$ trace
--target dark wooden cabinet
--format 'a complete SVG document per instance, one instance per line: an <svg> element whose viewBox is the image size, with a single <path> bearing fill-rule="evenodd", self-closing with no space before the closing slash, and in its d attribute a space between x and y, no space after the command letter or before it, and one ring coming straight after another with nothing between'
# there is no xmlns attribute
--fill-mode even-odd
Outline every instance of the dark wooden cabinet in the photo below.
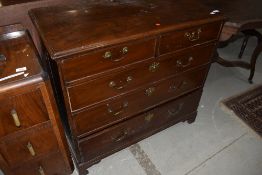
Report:
<svg viewBox="0 0 262 175"><path fill-rule="evenodd" d="M59 116L52 92L51 85L44 72L43 72L39 63L35 48L27 31L20 24L15 25L0 27L0 53L2 58L0 68L0 157L0 169L2 169L5 175L70 175L72 172L72 161L70 157L68 148L63 128Z"/></svg>
<svg viewBox="0 0 262 175"><path fill-rule="evenodd" d="M41 38L45 54L45 65L52 79L52 83L56 93L56 98L67 125L68 136L75 161L81 175L85 173L85 169L98 162L103 158L159 131L181 121L187 121L191 123L195 120L198 105L211 60L223 23L224 17L220 14L209 14L214 9L209 9L192 0L180 1L167 0L145 1L128 0L123 1L90 3L86 0L74 5L34 9L29 13Z"/></svg>

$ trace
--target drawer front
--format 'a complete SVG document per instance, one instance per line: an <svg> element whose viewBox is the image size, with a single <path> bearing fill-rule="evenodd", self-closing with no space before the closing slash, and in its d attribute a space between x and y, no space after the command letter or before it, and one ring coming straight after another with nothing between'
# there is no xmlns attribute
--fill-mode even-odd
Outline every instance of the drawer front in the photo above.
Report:
<svg viewBox="0 0 262 175"><path fill-rule="evenodd" d="M142 86L145 84L151 83L175 74L179 72L182 72L200 65L207 64L210 60L212 53L213 55L214 44L209 44L211 45L198 46L184 50L168 56L165 56L159 59L152 59L131 67L124 71L119 73L115 73L108 76L89 81L84 83L67 88L68 95L70 100L71 107L71 111L77 110L83 107L87 107L98 102L105 100L111 97L120 95Z"/></svg>
<svg viewBox="0 0 262 175"><path fill-rule="evenodd" d="M212 23L203 25L180 31L177 31L165 34L161 36L159 49L159 53L160 55L178 50L184 48L192 46L203 43L208 41L215 40L218 38L219 33L221 25L220 21L215 23Z"/></svg>
<svg viewBox="0 0 262 175"><path fill-rule="evenodd" d="M15 175L65 175L70 174L70 171L66 169L66 166L64 162L63 163L63 158L61 154L59 153L56 153L45 156L43 159L37 160L31 163L24 164L24 165L13 170L14 174Z"/></svg>
<svg viewBox="0 0 262 175"><path fill-rule="evenodd" d="M197 109L201 94L201 89L191 94L182 97L176 100L161 106L129 120L115 126L107 129L97 134L93 135L89 138L86 138L80 141L80 149L84 157L85 161L89 161L103 155L114 150L118 149L129 142L136 141L138 140L149 132L151 132L172 121L177 120L177 121L189 114L197 110Z"/></svg>
<svg viewBox="0 0 262 175"><path fill-rule="evenodd" d="M156 43L155 39L151 39L143 41L124 44L122 45L104 49L93 52L88 53L88 54L73 58L69 58L62 61L61 69L63 76L65 82L69 82L74 80L92 76L92 75L100 73L104 71L109 71L110 69L114 69L122 66L149 58L154 57L155 53L155 47Z"/></svg>
<svg viewBox="0 0 262 175"><path fill-rule="evenodd" d="M82 112L76 114L72 117L76 126L76 133L78 137L82 137L98 130L106 127L111 125L124 119L129 118L138 113L142 112L147 109L157 105L163 102L174 98L178 96L202 86L208 69L205 67L191 72L187 72L176 77L171 78L157 83L152 84L146 88L142 88L138 90L133 93L113 99Z"/></svg>
<svg viewBox="0 0 262 175"><path fill-rule="evenodd" d="M8 163L10 167L14 167L22 163L42 156L53 151L54 151L58 150L58 146L56 138L51 127L50 121L41 125L28 130L24 133L19 133L19 135L17 135L11 138L1 140L0 145L0 150L2 155L4 156Z"/></svg>
<svg viewBox="0 0 262 175"><path fill-rule="evenodd" d="M7 100L0 101L1 105L0 106L0 137L5 136L9 134L35 125L43 122L49 120L48 115L48 113L43 100L40 90L35 91L24 94L8 98L5 99Z"/></svg>

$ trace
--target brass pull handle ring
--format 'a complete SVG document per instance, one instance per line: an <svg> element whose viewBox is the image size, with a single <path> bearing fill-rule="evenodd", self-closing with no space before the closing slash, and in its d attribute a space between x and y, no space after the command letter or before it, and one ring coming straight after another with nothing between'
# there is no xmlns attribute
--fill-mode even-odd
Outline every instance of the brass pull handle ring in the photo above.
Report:
<svg viewBox="0 0 262 175"><path fill-rule="evenodd" d="M182 103L180 103L176 109L170 109L169 108L168 113L170 116L174 116L178 114L181 110L182 109L184 104Z"/></svg>
<svg viewBox="0 0 262 175"><path fill-rule="evenodd" d="M155 87L151 87L147 89L146 88L145 94L148 96L150 96L155 92L156 88Z"/></svg>
<svg viewBox="0 0 262 175"><path fill-rule="evenodd" d="M150 113L145 116L145 121L149 122L153 120L151 119L153 119L155 115L152 113Z"/></svg>
<svg viewBox="0 0 262 175"><path fill-rule="evenodd" d="M128 135L128 131L127 130L122 133L121 134L121 135L115 138L111 138L114 140L112 141L119 142L125 139Z"/></svg>
<svg viewBox="0 0 262 175"><path fill-rule="evenodd" d="M188 58L186 63L182 63L184 62L180 59L181 60L177 60L177 67L180 67L185 68L191 65L191 64L194 59L193 57L190 57Z"/></svg>
<svg viewBox="0 0 262 175"><path fill-rule="evenodd" d="M160 63L158 62L153 62L149 67L149 71L152 72L156 72L159 67L160 67Z"/></svg>
<svg viewBox="0 0 262 175"><path fill-rule="evenodd" d="M128 47L123 47L122 52L121 50L122 56L119 57L121 58L113 58L113 55L111 51L106 51L103 56L105 59L110 59L111 61L118 62L124 59L125 58L124 55L126 55L129 51Z"/></svg>
<svg viewBox="0 0 262 175"><path fill-rule="evenodd" d="M133 79L133 77L132 76L128 76L124 82L126 82L122 85L116 85L118 84L114 81L112 81L109 83L109 87L119 90L120 90L126 87ZM123 83L121 82L123 81L119 81L119 84Z"/></svg>
<svg viewBox="0 0 262 175"><path fill-rule="evenodd" d="M123 113L124 111L128 106L128 102L124 102L121 106L120 109L119 109L115 111L108 105L110 104L107 104L108 108L108 112L110 115L117 116Z"/></svg>
<svg viewBox="0 0 262 175"><path fill-rule="evenodd" d="M200 28L196 31L190 32L186 32L185 35L186 38L188 38L188 40L192 42L196 41L200 39L200 34L202 31L202 29Z"/></svg>
<svg viewBox="0 0 262 175"><path fill-rule="evenodd" d="M176 84L171 86L170 87L170 91L173 91L181 89L182 87L188 84L186 81L184 81L180 82L177 86Z"/></svg>

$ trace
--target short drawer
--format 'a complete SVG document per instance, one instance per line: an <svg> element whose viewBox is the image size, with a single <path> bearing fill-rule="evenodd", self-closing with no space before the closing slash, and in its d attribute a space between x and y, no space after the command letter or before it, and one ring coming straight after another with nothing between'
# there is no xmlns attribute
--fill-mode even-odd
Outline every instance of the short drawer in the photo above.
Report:
<svg viewBox="0 0 262 175"><path fill-rule="evenodd" d="M200 44L206 42L218 39L219 32L221 27L221 22L214 22L216 23L211 23L191 28L179 31L177 31L165 34L161 36L159 48L159 55L160 55L171 52L188 47Z"/></svg>
<svg viewBox="0 0 262 175"><path fill-rule="evenodd" d="M2 101L0 101L1 105L0 106L0 137L13 133L17 131L22 130L35 125L46 121L49 120L48 115L48 113L44 103L42 95L39 89L35 91L29 92L24 94L12 97L6 97L6 99Z"/></svg>
<svg viewBox="0 0 262 175"><path fill-rule="evenodd" d="M185 71L195 67L209 63L214 50L214 44L207 45L203 45L194 47L166 56L159 59L151 59L128 68L124 71L119 73L115 73L110 75L73 86L67 87L67 91L70 101L71 107L71 111L75 111L81 108L86 107L114 96L118 96L125 93L149 83L155 82L160 80L166 77L174 75L177 73Z"/></svg>
<svg viewBox="0 0 262 175"><path fill-rule="evenodd" d="M63 159L62 155L58 152L59 153L55 153L46 155L42 158L31 163L27 163L23 165L20 167L14 169L13 171L15 175L65 175L69 174L70 171L66 169L66 166L63 160Z"/></svg>
<svg viewBox="0 0 262 175"><path fill-rule="evenodd" d="M147 40L139 41L116 46L92 52L77 57L69 58L63 60L61 65L62 76L65 82L69 82L74 80L92 76L92 75L96 74L123 66L125 66L128 64L143 60L149 58L154 57L155 53L155 47L156 43L155 39L151 39Z"/></svg>
<svg viewBox="0 0 262 175"><path fill-rule="evenodd" d="M192 113L197 110L198 105L201 95L201 89L191 94L182 97L176 100L166 104L124 122L107 129L101 132L84 139L80 140L79 146L85 161L89 161L93 159L98 159L103 157L109 153L116 150L121 148L124 145L126 145L130 142L138 141L145 136L151 135L147 133L153 134L153 132L164 126L168 123L172 123L172 121L180 121L181 119L186 120L186 116Z"/></svg>
<svg viewBox="0 0 262 175"><path fill-rule="evenodd" d="M185 93L193 90L197 88L202 86L206 76L208 68L204 67L205 68L198 69L194 71L184 73L172 78L161 81L147 86L143 88L139 89L132 93L121 96L107 101L97 105L82 112L77 113L73 115L73 119L76 126L76 134L80 137L87 135L111 125L124 119L129 118L137 114L164 102L179 96Z"/></svg>
<svg viewBox="0 0 262 175"><path fill-rule="evenodd" d="M7 138L0 141L0 150L2 155L4 156L8 163L10 167L14 167L24 162L37 158L54 151L58 150L58 146L56 138L51 127L51 123L50 122L46 122L46 123L40 125L29 129L24 132L22 132Z"/></svg>

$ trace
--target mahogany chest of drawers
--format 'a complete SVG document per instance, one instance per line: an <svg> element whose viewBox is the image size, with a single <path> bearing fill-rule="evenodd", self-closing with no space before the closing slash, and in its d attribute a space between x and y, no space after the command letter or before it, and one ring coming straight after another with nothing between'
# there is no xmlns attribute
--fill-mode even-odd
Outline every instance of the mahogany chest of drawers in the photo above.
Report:
<svg viewBox="0 0 262 175"><path fill-rule="evenodd" d="M72 164L64 133L52 92L50 83L44 74L39 63L35 48L27 31L19 24L2 27L0 27L0 117L0 169L7 175L70 175L72 172Z"/></svg>
<svg viewBox="0 0 262 175"><path fill-rule="evenodd" d="M95 2L81 1L80 5L62 6L34 9L29 13L40 35L46 56L44 60L47 70L52 78L57 100L59 104L64 117L68 124L68 131L73 155L80 173L85 175L85 170L105 157L136 142L172 125L181 121L187 121L191 123L195 120L198 105L202 92L202 88L208 72L212 57L223 23L223 16L218 13L211 13L213 9L208 9L194 1L188 0L183 1L161 0L150 1L142 0L131 0L112 2L102 0Z"/></svg>

